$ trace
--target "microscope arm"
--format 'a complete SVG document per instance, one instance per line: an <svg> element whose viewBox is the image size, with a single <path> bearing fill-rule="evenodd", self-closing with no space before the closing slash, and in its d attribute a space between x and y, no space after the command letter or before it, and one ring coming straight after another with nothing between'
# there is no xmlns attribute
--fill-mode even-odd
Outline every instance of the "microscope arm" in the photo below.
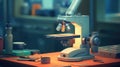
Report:
<svg viewBox="0 0 120 67"><path fill-rule="evenodd" d="M79 48L81 46L79 45L83 43L81 43L82 39L81 40L82 37L83 36L81 35L82 33L81 29L82 29L80 25L79 25L75 22L71 22L71 23L74 27L74 31L75 29L74 34L76 35L80 35L81 37L80 36L80 38L75 38L75 43L73 45L74 48Z"/></svg>
<svg viewBox="0 0 120 67"><path fill-rule="evenodd" d="M73 0L70 6L67 10L65 14L68 15L75 15L75 11L76 12L78 7L80 4L82 0Z"/></svg>

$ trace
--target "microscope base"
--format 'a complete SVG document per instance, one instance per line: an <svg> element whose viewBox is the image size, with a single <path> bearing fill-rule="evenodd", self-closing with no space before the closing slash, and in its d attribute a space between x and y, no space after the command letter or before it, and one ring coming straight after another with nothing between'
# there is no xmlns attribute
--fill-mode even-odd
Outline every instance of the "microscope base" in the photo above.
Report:
<svg viewBox="0 0 120 67"><path fill-rule="evenodd" d="M94 58L94 56L92 55L87 55L87 56L75 57L70 57L72 58L68 57L62 57L58 56L58 60L63 61L79 61L86 60Z"/></svg>

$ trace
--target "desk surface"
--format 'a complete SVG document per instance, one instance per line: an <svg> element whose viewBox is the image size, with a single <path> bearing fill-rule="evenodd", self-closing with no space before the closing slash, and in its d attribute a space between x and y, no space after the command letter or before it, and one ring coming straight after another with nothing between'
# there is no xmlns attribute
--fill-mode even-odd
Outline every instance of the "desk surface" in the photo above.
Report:
<svg viewBox="0 0 120 67"><path fill-rule="evenodd" d="M105 63L95 62L92 60L85 60L78 62L68 62L58 61L57 58L58 54L59 56L59 52L53 52L55 53L50 53L40 54L40 56L46 56L51 58L51 60L50 64L41 64L40 62L26 61L19 61L15 59L17 57L12 57L0 58L0 63L4 64L7 63L8 64L9 63L14 65L15 64L23 65L23 66L24 67L26 67L24 65L27 65L30 67L30 66L33 67L62 67L70 65L72 65L72 67L82 67L80 66L89 67L102 67L100 66L105 67L107 66L105 65L111 65L109 66L113 65L117 65L115 64L120 65L120 59L107 58L98 56L96 56L96 58L101 60Z"/></svg>

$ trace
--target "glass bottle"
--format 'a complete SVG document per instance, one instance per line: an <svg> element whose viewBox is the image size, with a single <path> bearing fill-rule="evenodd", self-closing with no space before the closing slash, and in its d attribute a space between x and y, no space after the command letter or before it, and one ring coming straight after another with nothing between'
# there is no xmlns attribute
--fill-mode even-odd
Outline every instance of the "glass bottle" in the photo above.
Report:
<svg viewBox="0 0 120 67"><path fill-rule="evenodd" d="M5 37L5 53L8 54L12 54L13 46L13 41L12 28L8 23L5 28L6 32Z"/></svg>

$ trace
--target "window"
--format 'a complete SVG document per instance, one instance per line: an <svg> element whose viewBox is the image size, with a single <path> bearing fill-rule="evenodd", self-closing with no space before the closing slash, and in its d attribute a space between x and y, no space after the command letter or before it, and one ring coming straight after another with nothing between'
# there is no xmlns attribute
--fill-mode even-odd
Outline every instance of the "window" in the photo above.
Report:
<svg viewBox="0 0 120 67"><path fill-rule="evenodd" d="M96 5L97 15L97 21L109 23L120 23L120 18L119 20L120 16L120 0L97 0L96 4L97 6Z"/></svg>

